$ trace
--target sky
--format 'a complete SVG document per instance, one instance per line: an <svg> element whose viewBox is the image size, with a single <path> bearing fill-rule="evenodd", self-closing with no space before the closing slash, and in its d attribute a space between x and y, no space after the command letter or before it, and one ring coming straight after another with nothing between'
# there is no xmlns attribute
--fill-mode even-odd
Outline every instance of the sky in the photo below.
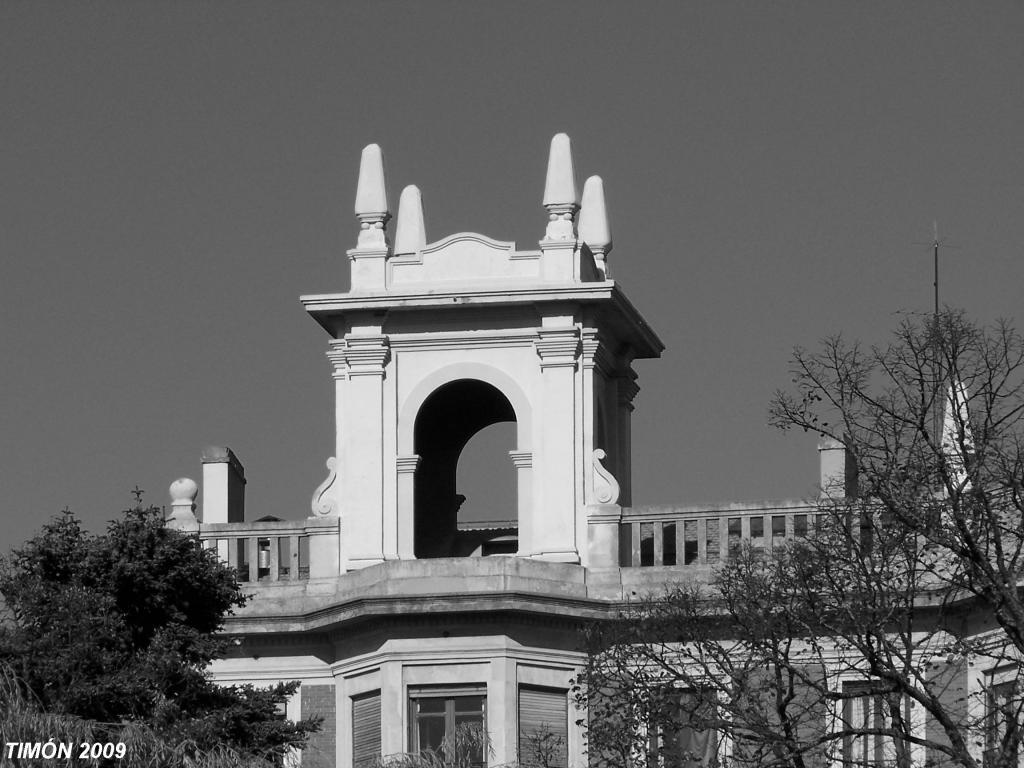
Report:
<svg viewBox="0 0 1024 768"><path fill-rule="evenodd" d="M1022 318L1024 275L1024 4L1017 2L435 2L5 2L0 3L0 379L0 553L22 541L66 506L95 530L132 503L131 488L144 488L146 503L168 504L167 487L178 476L200 477L203 445L230 445L246 467L248 517L304 518L333 444L333 387L323 331L303 312L298 295L348 290L347 257L359 230L352 211L361 148L374 141L384 148L393 211L402 186L415 182L423 192L428 240L466 229L535 249L546 224L541 202L549 138L562 130L572 137L578 182L595 173L603 176L614 237L610 272L667 345L662 360L640 361L633 438L634 504L806 497L818 479L815 440L769 428L766 409L774 391L789 384L790 351L836 333L883 343L903 312L931 308L933 221L947 244L941 252L941 299L983 321Z"/></svg>

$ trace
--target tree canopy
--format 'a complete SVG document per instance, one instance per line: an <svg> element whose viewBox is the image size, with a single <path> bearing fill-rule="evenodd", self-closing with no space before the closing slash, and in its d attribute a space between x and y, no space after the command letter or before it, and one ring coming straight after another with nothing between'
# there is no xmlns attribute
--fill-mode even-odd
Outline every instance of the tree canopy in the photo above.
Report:
<svg viewBox="0 0 1024 768"><path fill-rule="evenodd" d="M11 670L23 695L43 713L67 716L112 727L128 723L142 724L169 741L187 740L201 751L226 747L243 754L273 756L304 745L307 734L318 728L318 721L288 722L278 710L299 684L285 683L261 690L250 685L225 687L214 684L205 669L222 652L228 639L220 633L226 615L246 602L233 570L218 560L216 553L202 548L197 538L166 528L159 510L135 508L112 523L103 535L90 535L69 511L44 526L39 534L0 562L0 591L9 617L0 626L0 662Z"/></svg>

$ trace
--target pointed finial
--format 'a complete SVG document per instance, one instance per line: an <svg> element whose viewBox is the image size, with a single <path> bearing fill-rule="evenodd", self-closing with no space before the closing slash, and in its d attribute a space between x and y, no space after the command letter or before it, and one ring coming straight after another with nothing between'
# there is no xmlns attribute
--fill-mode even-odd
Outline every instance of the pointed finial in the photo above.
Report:
<svg viewBox="0 0 1024 768"><path fill-rule="evenodd" d="M378 144L369 144L362 151L355 206L355 214L362 224L357 247L386 247L384 229L390 217L388 208L385 181L383 157L381 149Z"/></svg>
<svg viewBox="0 0 1024 768"><path fill-rule="evenodd" d="M607 215L603 183L601 177L595 175L588 178L584 185L578 225L579 237L590 249L594 257L595 264L603 276L607 279L607 255L612 247L611 231Z"/></svg>
<svg viewBox="0 0 1024 768"><path fill-rule="evenodd" d="M564 132L554 135L551 141L543 204L549 213L549 222L546 234L546 239L565 240L574 238L573 221L576 212L579 208L575 180L570 138Z"/></svg>
<svg viewBox="0 0 1024 768"><path fill-rule="evenodd" d="M426 245L426 240L421 193L416 185L408 185L403 190L400 197L396 224L394 254L415 253L421 250Z"/></svg>
<svg viewBox="0 0 1024 768"><path fill-rule="evenodd" d="M966 478L966 454L974 450L974 441L970 421L968 393L962 381L953 374L951 383L947 389L942 418L941 449L950 469L953 479L958 483L962 483Z"/></svg>

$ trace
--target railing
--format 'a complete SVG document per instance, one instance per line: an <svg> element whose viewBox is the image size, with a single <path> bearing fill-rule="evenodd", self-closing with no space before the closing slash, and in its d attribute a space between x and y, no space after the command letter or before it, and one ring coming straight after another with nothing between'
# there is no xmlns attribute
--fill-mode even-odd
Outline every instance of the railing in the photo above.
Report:
<svg viewBox="0 0 1024 768"><path fill-rule="evenodd" d="M732 505L708 508L639 507L623 508L619 539L620 565L626 567L713 565L726 559L730 550L747 543L755 550L769 551L789 540L806 537L816 524L815 508L802 502L779 502L754 505Z"/></svg>
<svg viewBox="0 0 1024 768"><path fill-rule="evenodd" d="M236 569L239 581L253 584L261 582L296 581L337 572L338 517L288 521L200 524L199 536L206 548L217 550L222 560Z"/></svg>

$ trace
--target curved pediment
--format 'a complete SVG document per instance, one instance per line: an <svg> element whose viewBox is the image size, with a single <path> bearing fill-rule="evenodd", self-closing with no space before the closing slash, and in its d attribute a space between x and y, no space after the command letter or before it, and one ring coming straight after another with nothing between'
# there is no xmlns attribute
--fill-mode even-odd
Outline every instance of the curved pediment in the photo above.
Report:
<svg viewBox="0 0 1024 768"><path fill-rule="evenodd" d="M519 252L514 241L499 241L477 233L463 232L447 236L413 253L397 254L389 260L390 284L395 285L440 282L468 282L531 278L539 275L539 252Z"/></svg>

